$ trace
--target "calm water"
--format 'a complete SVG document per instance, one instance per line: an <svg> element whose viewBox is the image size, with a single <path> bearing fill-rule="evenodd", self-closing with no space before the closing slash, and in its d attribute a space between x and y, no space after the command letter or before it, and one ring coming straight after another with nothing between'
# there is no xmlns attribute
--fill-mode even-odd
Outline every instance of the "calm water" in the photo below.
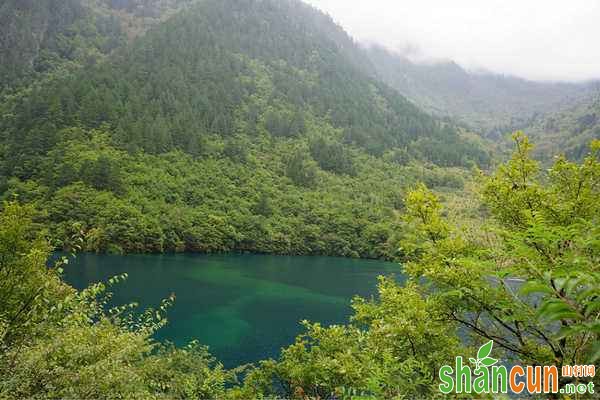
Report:
<svg viewBox="0 0 600 400"><path fill-rule="evenodd" d="M81 254L65 270L65 279L79 290L92 282L105 281L110 277L125 272L129 274L128 280L113 288L115 304L138 302L142 307L155 306L172 293L176 294L176 302L169 312L169 325L158 332L157 339L168 340L181 345L195 339L210 347L211 352L228 367L277 356L281 347L291 344L301 329L299 322L304 319L329 324L346 322L351 312L349 304L354 294L368 297L374 294L378 275L400 274L397 264L374 261L319 257L290 257L255 255L133 255L121 256Z"/></svg>

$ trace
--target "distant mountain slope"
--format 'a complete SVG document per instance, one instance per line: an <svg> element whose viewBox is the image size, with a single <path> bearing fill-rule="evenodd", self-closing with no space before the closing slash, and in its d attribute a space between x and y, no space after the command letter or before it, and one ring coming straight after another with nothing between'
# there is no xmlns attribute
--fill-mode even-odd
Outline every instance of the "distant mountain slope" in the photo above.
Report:
<svg viewBox="0 0 600 400"><path fill-rule="evenodd" d="M494 136L519 127L527 126L537 114L560 110L586 98L597 88L598 84L546 83L529 81L509 76L469 72L453 62L444 62L428 64L416 64L404 57L378 47L369 47L366 51L380 78L419 105L439 115L451 116L467 124L481 133Z"/></svg>
<svg viewBox="0 0 600 400"><path fill-rule="evenodd" d="M589 152L589 144L592 139L600 139L600 94L577 105L558 112L537 117L525 131L533 140L537 144L536 151L539 157L549 161L555 154L563 154L572 159L581 159Z"/></svg>

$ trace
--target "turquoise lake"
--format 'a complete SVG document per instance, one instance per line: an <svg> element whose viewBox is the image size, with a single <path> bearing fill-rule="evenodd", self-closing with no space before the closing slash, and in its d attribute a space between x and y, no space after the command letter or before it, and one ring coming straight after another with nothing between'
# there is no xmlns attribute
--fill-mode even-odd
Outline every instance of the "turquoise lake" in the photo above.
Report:
<svg viewBox="0 0 600 400"><path fill-rule="evenodd" d="M229 367L277 356L281 348L291 344L302 329L299 322L304 319L325 324L346 323L351 312L350 301L355 295L370 297L376 293L377 276L382 275L401 275L400 267L396 264L378 261L337 258L257 255L197 255L193 254L116 256L110 255L80 254L65 269L65 280L80 290L93 282L104 281L113 276L124 273L129 275L127 280L113 288L114 304L137 302L142 308L155 306L174 292L177 300L168 313L169 324L158 333L156 338L184 345L194 339L209 347L212 354Z"/></svg>

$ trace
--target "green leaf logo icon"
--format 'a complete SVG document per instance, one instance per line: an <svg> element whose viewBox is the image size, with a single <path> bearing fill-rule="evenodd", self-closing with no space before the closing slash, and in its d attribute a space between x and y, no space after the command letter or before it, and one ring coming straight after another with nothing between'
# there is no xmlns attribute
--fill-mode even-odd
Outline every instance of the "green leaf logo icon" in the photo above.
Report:
<svg viewBox="0 0 600 400"><path fill-rule="evenodd" d="M489 342L481 346L476 357L480 360L485 358L489 356L491 353L493 346L493 342L491 339Z"/></svg>
<svg viewBox="0 0 600 400"><path fill-rule="evenodd" d="M490 357L484 358L486 359L481 360L481 364L487 367L491 366L497 363L498 361L499 360Z"/></svg>
<svg viewBox="0 0 600 400"><path fill-rule="evenodd" d="M491 353L493 346L493 342L491 339L490 341L481 346L478 351L477 356L477 360L470 358L468 359L471 363L475 364L475 369L478 369L482 367L489 367L497 363L498 360L489 356Z"/></svg>

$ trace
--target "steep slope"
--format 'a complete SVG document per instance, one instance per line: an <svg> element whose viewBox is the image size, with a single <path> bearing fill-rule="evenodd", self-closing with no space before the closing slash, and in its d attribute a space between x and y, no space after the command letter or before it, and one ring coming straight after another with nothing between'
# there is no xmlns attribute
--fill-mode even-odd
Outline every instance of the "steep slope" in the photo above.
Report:
<svg viewBox="0 0 600 400"><path fill-rule="evenodd" d="M9 96L0 107L1 191L9 198L14 192L24 201L40 203L57 244L67 247L73 235L84 232L86 249L120 251L218 251L237 250L281 253L392 257L395 249L387 244L393 233L395 210L402 207L399 197L404 187L420 179L435 185L461 187L461 171L443 171L431 163L446 167L487 163L489 156L476 143L463 138L454 127L423 112L396 91L369 76L370 64L361 61L361 50L329 17L296 0L204 0L190 5L184 12L164 15L142 35L112 51L99 62L55 74ZM136 7L129 9L127 3L111 2L110 10L136 15Z"/></svg>
<svg viewBox="0 0 600 400"><path fill-rule="evenodd" d="M6 0L0 7L0 57L2 61L0 65L0 92L9 87L18 87L20 83L26 83L44 74L71 63L91 63L97 60L98 56L105 54L119 45L121 34L118 22L113 18L96 14L82 0L50 0L44 1L22 0Z"/></svg>
<svg viewBox="0 0 600 400"><path fill-rule="evenodd" d="M190 0L48 0L41 1L26 0L5 0L0 7L0 93L9 88L15 89L62 68L73 68L93 65L127 41L143 34L151 27L164 20L188 4Z"/></svg>
<svg viewBox="0 0 600 400"><path fill-rule="evenodd" d="M467 124L472 128L491 137L497 137L510 130L527 126L537 115L559 110L572 105L586 98L597 90L598 85L594 83L573 84L569 83L546 83L529 81L514 77L487 73L471 73L451 61L427 64L417 64L402 56L378 47L373 46L365 49L379 76L383 80L419 105L439 115L453 117Z"/></svg>
<svg viewBox="0 0 600 400"><path fill-rule="evenodd" d="M414 146L414 153L442 164L460 164L469 158L480 159L483 155L462 142L453 129L423 113L393 90L363 74L347 56L351 40L346 37L347 46L340 45L323 32L336 30L332 22L312 8L295 1L246 1L205 1L164 23L105 63L93 66L75 76L55 80L16 102L12 113L18 116L8 127L10 152L27 158L48 150L38 140L40 126L44 127L45 139L50 146L56 142L56 129L48 129L48 122L56 127L73 126L96 127L108 123L118 143L129 149L142 149L155 153L177 148L194 154L202 137L206 133L229 135L239 133L255 134L262 128L277 136L302 136L305 118L328 119L333 126L345 129L340 140L360 146L376 155L389 148Z"/></svg>

